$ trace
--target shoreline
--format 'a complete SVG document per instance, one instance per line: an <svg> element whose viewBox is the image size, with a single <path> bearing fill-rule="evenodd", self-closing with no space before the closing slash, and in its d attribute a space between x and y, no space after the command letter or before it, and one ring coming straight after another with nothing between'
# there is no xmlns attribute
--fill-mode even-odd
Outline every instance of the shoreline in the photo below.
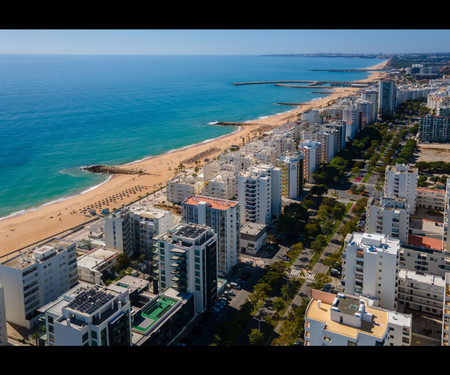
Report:
<svg viewBox="0 0 450 375"><path fill-rule="evenodd" d="M38 206L18 211L0 219L0 257L30 246L47 238L62 233L91 221L94 217L86 215L90 208L96 208L97 203L100 207L117 208L129 204L134 201L165 186L166 181L175 176L175 168L182 162L188 167L195 166L194 158L211 159L219 155L233 144L241 144L243 139L256 137L259 131L269 130L298 119L302 112L315 108L320 108L331 104L339 98L348 96L360 90L360 88L346 87L335 87L324 97L317 98L284 112L245 121L246 126L240 126L230 133L179 148L157 155L148 156L136 161L115 165L116 168L125 166L143 170L150 174L112 175L106 180L79 193L51 201ZM386 73L382 71L372 71L367 78L355 82L375 82ZM367 69L382 69L389 60L384 60Z"/></svg>

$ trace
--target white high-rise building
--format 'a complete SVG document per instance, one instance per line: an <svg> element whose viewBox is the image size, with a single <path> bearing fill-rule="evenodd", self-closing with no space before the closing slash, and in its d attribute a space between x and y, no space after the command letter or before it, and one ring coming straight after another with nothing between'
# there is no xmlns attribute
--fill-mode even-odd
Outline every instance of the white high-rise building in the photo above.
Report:
<svg viewBox="0 0 450 375"><path fill-rule="evenodd" d="M217 261L217 236L210 227L201 225L180 223L169 231L157 237L157 244L159 256L159 289L163 292L169 288L172 288L181 293L192 293L194 296L195 313L201 313L213 305L218 296Z"/></svg>
<svg viewBox="0 0 450 375"><path fill-rule="evenodd" d="M131 315L131 308L128 289L114 286L107 287L82 283L40 309L44 313L47 336L46 346L131 346L132 342Z"/></svg>
<svg viewBox="0 0 450 375"><path fill-rule="evenodd" d="M391 239L387 236L383 234L363 233L355 232L346 236L343 253L344 264L342 283L345 293L356 295L362 295L377 299L380 307L395 311L397 307L398 260L400 251L400 241L397 239Z"/></svg>
<svg viewBox="0 0 450 375"><path fill-rule="evenodd" d="M78 283L78 277L76 244L66 240L55 238L33 249L22 251L17 255L0 263L0 282L3 286L7 321L29 329L34 326L39 317L38 308L57 298Z"/></svg>
<svg viewBox="0 0 450 375"><path fill-rule="evenodd" d="M134 254L145 254L148 260L152 257L153 241L153 237L168 230L174 223L172 212L141 204L136 204L117 211L105 217L105 227L104 234L106 247L112 249L128 254L130 256Z"/></svg>
<svg viewBox="0 0 450 375"><path fill-rule="evenodd" d="M182 214L182 220L188 223L210 226L217 233L218 256L218 269L220 273L228 274L238 262L239 258L239 236L240 220L239 205L237 201L233 201L204 196L190 196L181 204Z"/></svg>
<svg viewBox="0 0 450 375"><path fill-rule="evenodd" d="M303 174L304 177L308 183L314 183L313 176L314 171L320 167L321 149L321 143L313 140L305 140L299 143L298 150L304 155L303 166L304 169Z"/></svg>
<svg viewBox="0 0 450 375"><path fill-rule="evenodd" d="M397 164L394 166L390 165L386 167L385 176L384 196L388 198L404 198L408 204L410 214L414 214L416 211L416 193L418 177L418 168L412 167L402 164Z"/></svg>
<svg viewBox="0 0 450 375"><path fill-rule="evenodd" d="M266 165L261 165L250 168L246 171L242 172L238 177L238 199L240 207L240 220L241 224L248 222L252 222L270 225L274 219L278 218L281 213L281 169Z"/></svg>
<svg viewBox="0 0 450 375"><path fill-rule="evenodd" d="M317 141L321 143L321 163L329 163L336 154L337 150L336 144L337 130L328 128L326 129L322 129L318 131L317 136Z"/></svg>
<svg viewBox="0 0 450 375"><path fill-rule="evenodd" d="M370 198L368 202L368 212L366 224L366 232L371 233L380 233L388 235L392 238L398 238L404 244L408 243L409 227L409 208L405 199L395 198L388 198L382 197L381 200Z"/></svg>

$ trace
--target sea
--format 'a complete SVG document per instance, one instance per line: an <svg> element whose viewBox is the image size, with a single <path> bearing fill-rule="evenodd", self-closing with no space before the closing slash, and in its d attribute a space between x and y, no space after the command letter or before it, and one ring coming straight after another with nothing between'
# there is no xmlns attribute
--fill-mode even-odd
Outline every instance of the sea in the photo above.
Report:
<svg viewBox="0 0 450 375"><path fill-rule="evenodd" d="M262 118L290 110L295 107L276 104L308 102L327 95L314 93L323 89L282 87L271 84L232 85L236 82L298 80L351 81L367 78L368 72L343 72L317 71L313 69L352 69L370 67L383 61L375 58L315 57L292 55L189 56L83 55L18 55L0 55L0 218L4 219L74 195L80 194L106 181L108 176L94 174L81 170L82 166L97 164L115 165L124 164L228 134L237 128L214 125L219 121L243 122Z"/></svg>

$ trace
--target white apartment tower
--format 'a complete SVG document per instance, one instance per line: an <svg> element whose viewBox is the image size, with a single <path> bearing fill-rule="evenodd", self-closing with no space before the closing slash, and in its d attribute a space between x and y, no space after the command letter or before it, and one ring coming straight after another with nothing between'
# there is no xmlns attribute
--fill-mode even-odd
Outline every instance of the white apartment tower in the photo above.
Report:
<svg viewBox="0 0 450 375"><path fill-rule="evenodd" d="M392 238L398 238L404 244L408 243L409 227L409 208L405 199L396 198L398 199L382 197L380 200L372 198L370 198L368 203L366 232L371 233L380 233L385 234Z"/></svg>
<svg viewBox="0 0 450 375"><path fill-rule="evenodd" d="M190 196L181 205L183 222L209 226L214 230L217 235L218 259L218 271L227 275L238 262L239 256L239 236L240 220L239 205L237 201L233 201L203 196Z"/></svg>
<svg viewBox="0 0 450 375"><path fill-rule="evenodd" d="M278 218L281 213L281 169L266 165L261 165L250 168L246 171L242 172L238 177L238 200L240 207L240 220L241 224L248 222L260 223L270 225L273 219Z"/></svg>
<svg viewBox="0 0 450 375"><path fill-rule="evenodd" d="M282 196L288 198L295 199L299 197L302 191L303 181L303 170L304 156L298 152L297 154L293 154L283 155L279 156L277 160L277 167L279 167L281 171L281 180Z"/></svg>
<svg viewBox="0 0 450 375"><path fill-rule="evenodd" d="M418 169L402 164L397 164L394 166L390 165L386 167L385 177L384 196L388 198L404 198L408 204L410 214L414 214L416 211L416 193L418 177Z"/></svg>
<svg viewBox="0 0 450 375"><path fill-rule="evenodd" d="M195 313L201 313L211 306L213 302L217 299L218 288L217 281L217 236L210 227L201 225L180 223L176 226L157 238L157 244L159 255L159 289L163 292L169 288L172 288L181 293L192 293L194 296Z"/></svg>
<svg viewBox="0 0 450 375"><path fill-rule="evenodd" d="M343 253L344 264L343 273L342 284L346 293L356 295L363 295L368 297L377 299L380 307L395 311L397 307L398 261L400 249L400 241L397 239L391 239L387 236L383 234L361 233L355 232L346 236Z"/></svg>
<svg viewBox="0 0 450 375"><path fill-rule="evenodd" d="M44 313L47 336L46 346L132 346L131 309L128 289L114 286L107 287L82 283L40 309Z"/></svg>
<svg viewBox="0 0 450 375"><path fill-rule="evenodd" d="M76 244L62 239L55 238L35 248L20 252L20 254L4 261L0 265L0 282L3 286L7 321L29 329L34 326L39 316L38 308L57 298L78 283Z"/></svg>
<svg viewBox="0 0 450 375"><path fill-rule="evenodd" d="M321 143L313 140L305 140L299 143L298 150L304 155L303 164L303 175L305 179L308 183L314 183L313 176L313 172L320 167L321 149Z"/></svg>

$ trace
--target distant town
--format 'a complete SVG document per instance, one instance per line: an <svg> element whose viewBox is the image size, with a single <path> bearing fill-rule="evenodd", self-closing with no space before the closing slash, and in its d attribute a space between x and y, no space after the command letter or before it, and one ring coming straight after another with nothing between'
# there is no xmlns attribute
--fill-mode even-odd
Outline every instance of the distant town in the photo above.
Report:
<svg viewBox="0 0 450 375"><path fill-rule="evenodd" d="M243 140L215 158L201 157L192 168L179 163L168 183L153 193L143 193L135 203L91 213L95 219L73 231L0 259L0 345L16 346L448 346L450 310L450 239L448 226L450 188L450 53L351 56L388 59L384 78L373 84L359 86L357 91L325 107L304 111L297 120ZM330 57L342 55L319 54Z"/></svg>

